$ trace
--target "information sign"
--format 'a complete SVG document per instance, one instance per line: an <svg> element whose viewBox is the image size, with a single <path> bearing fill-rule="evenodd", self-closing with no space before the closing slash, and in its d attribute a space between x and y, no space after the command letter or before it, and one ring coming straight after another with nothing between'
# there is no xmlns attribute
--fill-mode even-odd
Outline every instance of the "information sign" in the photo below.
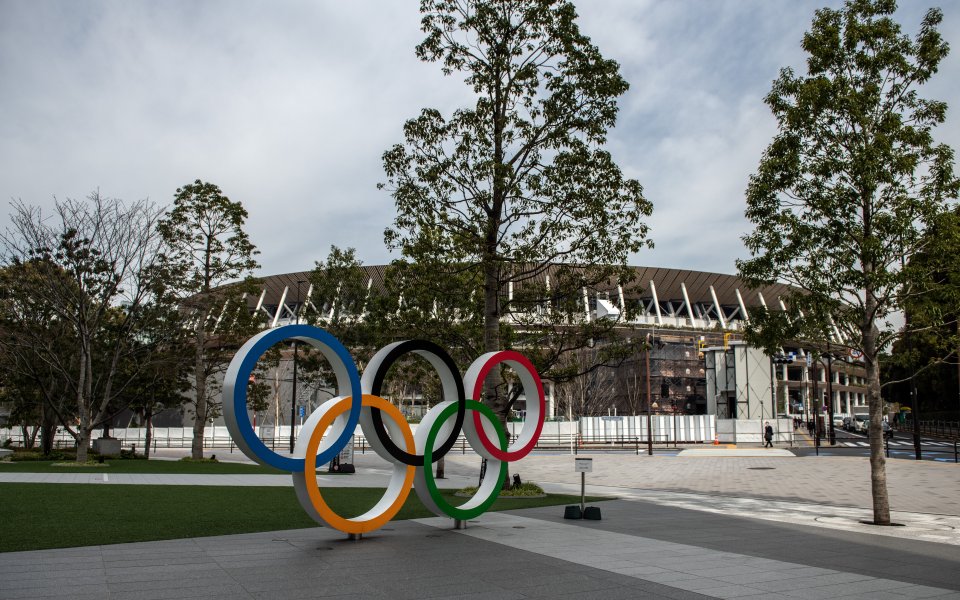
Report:
<svg viewBox="0 0 960 600"><path fill-rule="evenodd" d="M592 472L592 458L575 458L575 472L579 472L583 473Z"/></svg>

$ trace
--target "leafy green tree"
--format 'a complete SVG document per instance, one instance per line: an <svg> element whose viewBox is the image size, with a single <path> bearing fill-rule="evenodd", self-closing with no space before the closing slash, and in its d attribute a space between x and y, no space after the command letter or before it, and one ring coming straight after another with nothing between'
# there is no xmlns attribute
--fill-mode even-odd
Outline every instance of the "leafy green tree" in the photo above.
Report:
<svg viewBox="0 0 960 600"><path fill-rule="evenodd" d="M748 185L746 215L756 228L743 239L753 258L737 262L741 275L753 285L780 280L796 287L788 298L793 316L771 313L754 315L754 331L768 347L780 337L808 332L816 339L831 330L849 347L864 353L870 415L871 475L875 524L891 523L881 433L882 408L878 358L882 350L904 332L889 322L904 306L905 299L916 293L910 260L923 248L924 229L958 191L951 148L934 142L932 129L945 120L946 103L920 98L916 89L933 75L949 48L937 30L943 16L937 8L927 11L917 35L912 40L891 17L897 6L893 0L849 0L841 10L819 9L802 44L808 55L806 76L798 76L789 68L782 70L766 100L778 122L779 130Z"/></svg>
<svg viewBox="0 0 960 600"><path fill-rule="evenodd" d="M46 265L34 262L10 265L0 269L0 369L3 378L0 384L0 394L12 407L10 420L21 427L26 448L32 448L39 433L43 454L50 454L58 421L68 428L74 425L76 409L69 392L69 376L59 367L70 364L76 355L76 346L71 343L72 333L66 322L58 318L48 303L36 297L35 292L42 284L37 279L45 275L54 276L57 272Z"/></svg>
<svg viewBox="0 0 960 600"><path fill-rule="evenodd" d="M189 378L191 360L189 331L185 329L178 313L179 307L170 304L150 314L151 321L137 341L149 347L153 358L148 364L134 370L124 391L120 406L129 408L137 414L140 426L145 428L145 439L144 456L149 459L153 434L152 420L155 415L165 410L182 407L186 400L185 393L190 389Z"/></svg>
<svg viewBox="0 0 960 600"><path fill-rule="evenodd" d="M207 419L216 414L216 374L224 371L240 339L254 331L258 325L244 303L244 294L254 289L249 285L225 285L250 276L258 264L254 257L258 252L243 228L248 215L241 203L232 201L216 185L199 180L177 189L173 206L161 221L158 228L169 249L164 259L168 280L176 283L183 310L192 331L194 424L191 454L196 459L202 458L202 442Z"/></svg>
<svg viewBox="0 0 960 600"><path fill-rule="evenodd" d="M473 107L459 109L447 118L436 109L426 109L404 124L404 140L382 156L387 181L380 185L394 196L397 212L393 226L385 232L386 244L418 267L422 290L447 289L454 280L470 284L456 291L460 301L443 306L444 294L439 298L437 312L447 310L461 322L471 322L468 312L479 312L479 349L492 352L509 346L501 320L509 311L509 287L541 278L555 262L578 264L583 286L627 277L626 259L646 244L647 227L641 220L653 211L638 182L625 177L604 146L608 129L615 125L618 98L629 88L615 61L605 59L578 27L573 3L561 0L484 2L476 0L421 0L422 28L426 35L415 51L426 62L439 62L445 74L460 73L477 98ZM498 392L497 376L487 381L487 401L505 422L512 399ZM417 310L435 313L429 300Z"/></svg>
<svg viewBox="0 0 960 600"><path fill-rule="evenodd" d="M313 270L308 276L311 293L310 298L304 298L299 310L300 321L320 327L328 331L350 349L355 361L362 368L376 350L392 341L392 332L378 327L368 317L374 301L367 273L353 248L342 249L332 245L328 256L323 260L317 261ZM298 349L298 379L297 392L300 399L313 396L316 391L332 395L335 390L335 380L332 369L323 355L308 345L301 344Z"/></svg>
<svg viewBox="0 0 960 600"><path fill-rule="evenodd" d="M960 343L960 239L960 206L938 214L924 233L922 249L910 259L910 274L914 276L904 300L904 307L907 335L893 344L892 353L884 367L884 386L890 388L887 398L916 410L914 403L920 402L919 419L955 419L960 404L958 400L958 347Z"/></svg>

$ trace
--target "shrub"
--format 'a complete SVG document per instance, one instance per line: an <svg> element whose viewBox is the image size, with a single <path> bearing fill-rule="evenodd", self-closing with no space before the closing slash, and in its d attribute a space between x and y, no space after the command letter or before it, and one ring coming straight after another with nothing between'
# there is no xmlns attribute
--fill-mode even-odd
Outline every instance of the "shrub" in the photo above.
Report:
<svg viewBox="0 0 960 600"><path fill-rule="evenodd" d="M520 485L505 490L501 490L499 496L508 498L515 497L535 497L546 495L541 487L531 482L527 482ZM461 496L473 496L478 490L478 486L472 486L457 490L456 495Z"/></svg>

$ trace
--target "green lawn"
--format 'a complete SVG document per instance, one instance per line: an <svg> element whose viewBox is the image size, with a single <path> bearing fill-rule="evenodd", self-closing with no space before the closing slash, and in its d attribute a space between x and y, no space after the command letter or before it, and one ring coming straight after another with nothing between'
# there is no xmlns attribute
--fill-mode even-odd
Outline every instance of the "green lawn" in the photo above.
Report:
<svg viewBox="0 0 960 600"><path fill-rule="evenodd" d="M5 483L0 485L0 552L94 545L219 535L317 526L303 511L296 499L293 489L288 487L253 487ZM343 516L355 516L374 505L383 493L383 489L363 488L325 488L322 493L329 504ZM502 499L493 504L492 511L579 503L579 496L550 495L545 498ZM420 502L415 493L411 492L405 505L395 519L406 519L432 516ZM443 493L452 504L461 504L465 499L453 498L453 490ZM591 497L590 502L605 498Z"/></svg>
<svg viewBox="0 0 960 600"><path fill-rule="evenodd" d="M62 463L71 461L26 461L14 462L4 461L0 462L0 473L11 472L52 473L68 473L91 472L153 474L289 474L288 472L253 464L228 462L203 462L151 460L109 459L106 467L74 467L52 466L56 463Z"/></svg>

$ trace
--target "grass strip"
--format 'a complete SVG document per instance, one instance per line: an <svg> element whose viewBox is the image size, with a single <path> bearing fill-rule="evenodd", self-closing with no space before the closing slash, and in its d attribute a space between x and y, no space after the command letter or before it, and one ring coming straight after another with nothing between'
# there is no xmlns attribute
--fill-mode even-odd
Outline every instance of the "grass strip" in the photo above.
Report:
<svg viewBox="0 0 960 600"><path fill-rule="evenodd" d="M109 473L164 474L289 474L288 472L250 463L229 462L152 460L108 459L105 466L93 470ZM77 468L54 466L65 461L42 461L0 462L0 473L55 473L76 472Z"/></svg>
<svg viewBox="0 0 960 600"><path fill-rule="evenodd" d="M0 505L3 515L0 521L0 552L72 547L268 531L318 526L303 511L290 487L254 487L6 483L0 485ZM332 508L345 517L357 516L373 506L383 494L383 488L324 488L323 495ZM493 511L579 503L579 495L550 495L544 498L502 499L494 502ZM395 520L433 516L412 492ZM446 490L442 493L451 503L460 504L464 499L453 497L454 490ZM601 497L589 497L590 502L606 499Z"/></svg>

